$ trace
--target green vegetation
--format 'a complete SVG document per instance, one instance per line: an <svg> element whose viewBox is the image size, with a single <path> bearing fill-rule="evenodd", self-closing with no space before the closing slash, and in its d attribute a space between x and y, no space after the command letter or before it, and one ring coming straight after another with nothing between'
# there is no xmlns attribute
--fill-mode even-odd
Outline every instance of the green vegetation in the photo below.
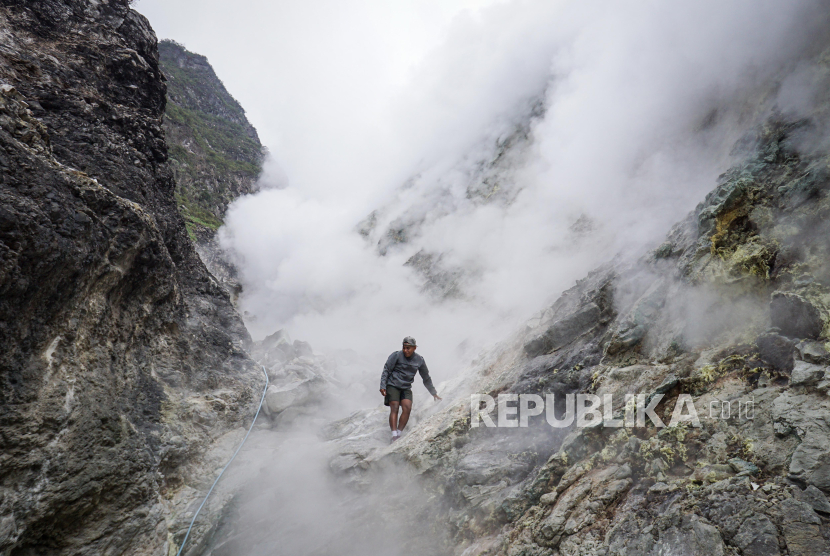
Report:
<svg viewBox="0 0 830 556"><path fill-rule="evenodd" d="M176 179L175 199L181 214L185 218L189 236L196 241L196 228L203 227L214 231L222 226L225 208L237 197L251 190L262 170L263 149L241 106L227 91L212 69L205 57L188 51L181 45L172 41L161 41L159 45L160 65L167 79L168 93L164 124L172 166Z"/></svg>
<svg viewBox="0 0 830 556"><path fill-rule="evenodd" d="M172 102L168 102L165 115L170 124L184 127L192 133L192 137L207 160L220 172L242 172L257 176L261 170L262 147L259 142L248 136L243 126L213 115L179 106ZM171 158L181 157L180 163L185 163L197 154L188 151L179 144L170 150Z"/></svg>
<svg viewBox="0 0 830 556"><path fill-rule="evenodd" d="M220 226L224 223L212 213L201 206L190 197L182 194L178 186L174 194L176 202L180 212L185 219L185 223L190 239L195 242L197 238L195 231L197 225L202 226L214 231L218 230Z"/></svg>

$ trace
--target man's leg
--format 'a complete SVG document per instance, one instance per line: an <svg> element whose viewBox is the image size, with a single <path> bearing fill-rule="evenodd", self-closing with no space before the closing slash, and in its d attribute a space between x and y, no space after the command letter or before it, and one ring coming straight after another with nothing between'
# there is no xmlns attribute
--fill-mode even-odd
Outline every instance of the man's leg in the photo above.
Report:
<svg viewBox="0 0 830 556"><path fill-rule="evenodd" d="M412 406L412 400L408 399L402 399L400 402L401 410L401 414L397 424L398 426L398 430L402 431L405 427L408 421Z"/></svg>
<svg viewBox="0 0 830 556"><path fill-rule="evenodd" d="M398 410L400 403L397 401L390 401L389 407L390 407L389 423L390 427L393 432L397 430L398 424Z"/></svg>

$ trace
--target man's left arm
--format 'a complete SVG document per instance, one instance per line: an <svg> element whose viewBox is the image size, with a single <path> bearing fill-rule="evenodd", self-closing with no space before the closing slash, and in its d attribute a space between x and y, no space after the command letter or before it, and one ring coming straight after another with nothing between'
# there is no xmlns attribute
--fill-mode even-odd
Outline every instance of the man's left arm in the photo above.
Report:
<svg viewBox="0 0 830 556"><path fill-rule="evenodd" d="M386 394L387 382L392 370L394 369L395 363L397 360L397 351L388 357L387 361L384 366L381 377L380 382L380 393L385 396Z"/></svg>
<svg viewBox="0 0 830 556"><path fill-rule="evenodd" d="M422 362L418 370L422 378L424 384L427 389L436 400L441 400L441 398L439 397L431 379L425 360L422 359Z"/></svg>

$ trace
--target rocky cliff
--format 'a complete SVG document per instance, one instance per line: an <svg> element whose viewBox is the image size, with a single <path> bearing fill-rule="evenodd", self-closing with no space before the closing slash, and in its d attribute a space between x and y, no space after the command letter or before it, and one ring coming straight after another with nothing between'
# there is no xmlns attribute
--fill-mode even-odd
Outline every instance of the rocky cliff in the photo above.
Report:
<svg viewBox="0 0 830 556"><path fill-rule="evenodd" d="M197 245L198 253L209 269L235 302L241 292L235 269L223 254L214 236L223 221L229 203L238 197L256 191L265 152L254 127L249 123L241 106L228 92L205 57L191 52L175 41L165 40L159 43L159 66L167 83L167 101L163 126L169 150L171 168L176 182L175 197L178 208L184 219L190 237Z"/></svg>
<svg viewBox="0 0 830 556"><path fill-rule="evenodd" d="M209 231L215 231L222 223L228 204L241 195L256 191L256 182L262 170L263 148L259 141L255 128L249 123L241 106L226 90L205 57L188 51L180 44L166 40L159 43L159 66L166 79L167 89L167 102L163 127L169 148L171 165L176 181L176 198L192 239Z"/></svg>
<svg viewBox="0 0 830 556"><path fill-rule="evenodd" d="M264 380L243 349L250 340L228 297L197 256L176 205L174 180L163 129L166 93L155 36L145 18L129 8L129 1L50 0L41 2L0 1L0 313L0 444L0 553L9 554L166 554L180 543L198 497L252 415ZM197 527L196 545L210 521Z"/></svg>

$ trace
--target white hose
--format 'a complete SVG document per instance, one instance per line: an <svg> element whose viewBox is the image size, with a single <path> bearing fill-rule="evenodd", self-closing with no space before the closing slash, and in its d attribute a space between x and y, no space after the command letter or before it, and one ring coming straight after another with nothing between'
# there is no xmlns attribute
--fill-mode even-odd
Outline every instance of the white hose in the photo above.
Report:
<svg viewBox="0 0 830 556"><path fill-rule="evenodd" d="M263 365L261 367L266 379L265 389L253 420L242 442L236 450L233 455L218 475L192 519L182 544L177 553L177 556L180 556L185 546L196 519L216 485L228 467L237 455L247 439L255 423L263 404L269 383L267 372Z"/></svg>

